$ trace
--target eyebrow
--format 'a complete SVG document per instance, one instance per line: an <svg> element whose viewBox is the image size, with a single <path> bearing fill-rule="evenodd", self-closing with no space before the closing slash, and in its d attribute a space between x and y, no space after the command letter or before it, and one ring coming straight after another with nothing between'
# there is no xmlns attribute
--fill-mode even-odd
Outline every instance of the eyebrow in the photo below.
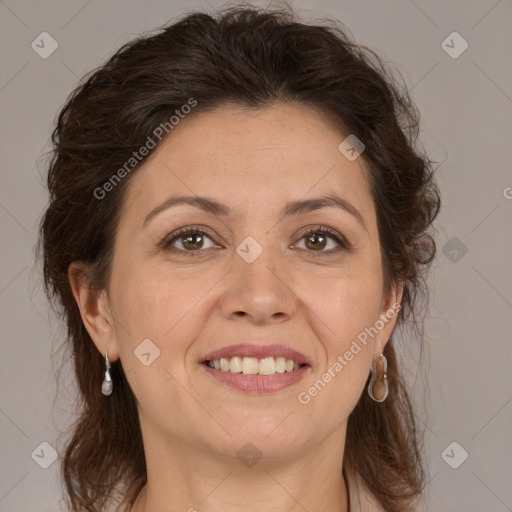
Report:
<svg viewBox="0 0 512 512"><path fill-rule="evenodd" d="M334 207L339 208L347 212L357 219L357 220L368 233L368 230L361 213L347 200L331 194L311 199L294 201L286 203L282 211L282 217L302 214L328 207ZM174 206L185 204L198 208L208 213L218 216L229 216L232 211L230 207L211 198L200 196L176 196L170 198L150 211L145 217L142 223L141 227L145 227L149 221L160 213Z"/></svg>

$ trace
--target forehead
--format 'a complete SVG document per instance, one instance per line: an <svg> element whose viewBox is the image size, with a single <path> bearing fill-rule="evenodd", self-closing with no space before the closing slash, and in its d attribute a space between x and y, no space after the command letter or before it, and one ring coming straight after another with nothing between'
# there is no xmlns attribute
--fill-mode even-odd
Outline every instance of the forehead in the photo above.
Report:
<svg viewBox="0 0 512 512"><path fill-rule="evenodd" d="M338 149L345 136L316 111L306 106L294 104L275 104L255 111L232 105L205 112L198 111L182 120L152 153L132 178L126 194L125 206L140 218L150 209L173 194L202 195L221 198L231 206L233 211L246 213L249 207L267 206L270 211L274 204L326 194L337 193L350 200L365 215L371 215L373 207L365 166L362 157L350 162Z"/></svg>

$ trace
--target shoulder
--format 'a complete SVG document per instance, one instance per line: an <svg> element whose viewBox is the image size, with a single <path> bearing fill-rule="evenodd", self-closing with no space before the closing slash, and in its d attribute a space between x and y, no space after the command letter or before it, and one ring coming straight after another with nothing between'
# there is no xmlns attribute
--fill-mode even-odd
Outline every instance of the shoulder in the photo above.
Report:
<svg viewBox="0 0 512 512"><path fill-rule="evenodd" d="M350 501L350 512L386 512L385 510L357 473L350 471L346 471L347 480L348 484Z"/></svg>
<svg viewBox="0 0 512 512"><path fill-rule="evenodd" d="M360 498L361 512L386 512L382 505L379 502L375 496L368 490L366 486L362 485L360 493Z"/></svg>
<svg viewBox="0 0 512 512"><path fill-rule="evenodd" d="M350 512L386 512L385 509L375 496L369 489L364 481L357 473L350 471L346 471L344 469L347 479L349 491L350 505ZM423 503L417 503L414 507L414 512L426 512L427 508L423 508Z"/></svg>

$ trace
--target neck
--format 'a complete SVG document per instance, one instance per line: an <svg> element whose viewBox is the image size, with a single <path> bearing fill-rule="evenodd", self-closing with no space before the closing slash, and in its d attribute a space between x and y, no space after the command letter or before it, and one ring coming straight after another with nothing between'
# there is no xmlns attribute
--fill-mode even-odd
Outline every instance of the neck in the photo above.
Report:
<svg viewBox="0 0 512 512"><path fill-rule="evenodd" d="M190 512L239 511L241 507L247 512L265 510L269 512L301 512L307 511L338 512L349 512L348 491L342 470L343 449L345 432L335 432L320 445L313 445L303 452L291 454L290 457L270 458L264 456L253 465L246 465L236 458L229 458L222 454L212 452L204 447L192 446L180 440L165 439L149 427L143 433L147 470L147 483L138 496L130 512L168 512L179 510Z"/></svg>

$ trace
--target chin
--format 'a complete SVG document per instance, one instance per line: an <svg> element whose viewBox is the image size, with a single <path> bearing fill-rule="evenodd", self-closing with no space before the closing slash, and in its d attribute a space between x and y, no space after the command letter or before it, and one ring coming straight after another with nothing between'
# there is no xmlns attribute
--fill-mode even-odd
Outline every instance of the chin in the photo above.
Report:
<svg viewBox="0 0 512 512"><path fill-rule="evenodd" d="M276 461L288 459L299 456L303 451L308 439L308 434L295 423L291 432L289 425L284 424L282 415L277 422L256 422L251 425L245 423L231 424L229 431L230 435L223 431L222 440L211 446L212 450L219 451L219 455L240 459L244 457L257 458L262 461ZM211 445L211 438L208 443Z"/></svg>

